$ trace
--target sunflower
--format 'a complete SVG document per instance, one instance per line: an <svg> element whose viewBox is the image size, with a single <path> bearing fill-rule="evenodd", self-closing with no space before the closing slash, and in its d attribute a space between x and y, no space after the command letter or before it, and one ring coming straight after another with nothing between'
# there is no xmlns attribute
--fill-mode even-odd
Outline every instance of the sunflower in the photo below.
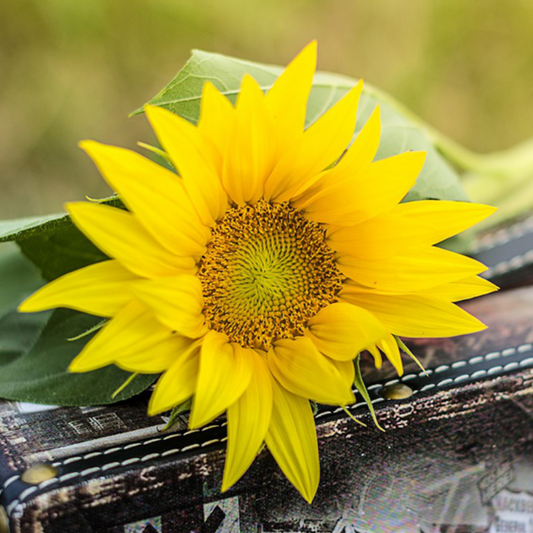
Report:
<svg viewBox="0 0 533 533"><path fill-rule="evenodd" d="M134 152L89 141L81 143L112 188L118 192L127 210L87 201L66 205L75 225L111 259L69 273L45 286L20 305L22 313L64 307L111 319L70 364L71 372L87 372L112 364L133 373L161 373L148 405L149 415L164 412L192 398L190 428L200 428L222 414L227 413L228 440L222 490L228 489L244 474L265 442L284 474L310 503L320 480L315 422L310 401L343 406L353 402L354 357L367 348L380 366L383 352L401 374L402 366L396 336L437 337L466 334L486 327L453 303L495 290L493 285L477 276L486 268L473 259L433 246L488 216L494 208L467 203L429 200L400 204L424 165L425 152L408 152L374 162L380 139L379 107L374 112L351 145L362 83L356 86L308 128L304 128L307 102L316 66L316 44L312 42L295 58L266 93L251 76L244 76L235 106L209 82L203 86L200 120L196 126L163 108L146 106L146 114L176 172L171 171Z"/></svg>

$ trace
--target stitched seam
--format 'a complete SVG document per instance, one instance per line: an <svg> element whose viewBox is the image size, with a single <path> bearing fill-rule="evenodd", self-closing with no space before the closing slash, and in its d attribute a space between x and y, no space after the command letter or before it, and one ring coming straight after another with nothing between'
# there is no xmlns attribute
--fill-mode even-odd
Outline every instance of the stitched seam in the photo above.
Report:
<svg viewBox="0 0 533 533"><path fill-rule="evenodd" d="M10 515L17 510L17 505L22 505L28 496L41 489L69 479L86 476L99 471L103 472L119 466L127 466L136 462L145 462L153 459L208 446L227 441L227 436L220 439L214 439L201 443L196 443L179 448L175 448L159 453L153 453L138 457L126 459L120 462L114 461L98 467L93 467L77 472L72 472L44 481L37 485L25 489L6 509L7 514ZM436 384L430 383L413 392L422 392L434 388L442 387L451 384L501 371L519 367L523 368L533 363L533 356L518 362L512 362L505 366L499 365L487 370L478 370L471 373L462 374L454 378L447 378ZM516 353L523 353L533 349L532 342L514 347L488 353L482 356L476 356L464 361L458 361L448 365L442 365L433 371L436 373L466 365L474 365L501 357L507 357ZM56 467L84 459L117 451L132 448L131 444L112 448L103 452L93 452L80 456L73 457L52 463ZM368 387L368 389L378 389L388 385L406 381L414 378L417 374L410 374L400 378L389 381L384 385L378 384ZM177 433L152 439L138 444L139 446L183 436ZM204 431L225 426L226 422L219 424L213 424L197 430L190 430L183 435ZM340 407L330 411L322 411L314 417L317 418L341 412L344 408ZM17 474L7 479L2 488L2 491L10 484L21 477ZM363 401L348 407L348 410L353 410L367 403ZM370 400L372 404L383 402L385 398L380 397ZM426 376L424 372L419 372L418 377ZM429 369L427 373L433 373Z"/></svg>
<svg viewBox="0 0 533 533"><path fill-rule="evenodd" d="M33 493L43 488L57 484L61 482L76 478L82 478L96 472L103 472L121 466L127 466L135 462L146 462L161 457L166 457L173 454L199 448L204 448L213 444L225 442L228 437L224 437L220 439L213 439L199 444L197 443L180 448L174 448L161 453L157 452L151 453L140 457L130 458L120 462L113 461L97 467L93 467L80 471L72 472L44 481L37 485L25 489L6 509L7 514L10 515L16 511L17 506L21 505Z"/></svg>
<svg viewBox="0 0 533 533"><path fill-rule="evenodd" d="M521 268L532 263L533 263L533 250L530 250L525 253L517 255L510 259L498 263L494 266L489 268L484 272L484 276L503 275Z"/></svg>
<svg viewBox="0 0 533 533"><path fill-rule="evenodd" d="M492 234L490 234L480 238L478 242L472 247L472 253L477 253L498 246L502 246L520 238L530 233L533 233L533 217L528 217L528 218L507 228L501 229Z"/></svg>

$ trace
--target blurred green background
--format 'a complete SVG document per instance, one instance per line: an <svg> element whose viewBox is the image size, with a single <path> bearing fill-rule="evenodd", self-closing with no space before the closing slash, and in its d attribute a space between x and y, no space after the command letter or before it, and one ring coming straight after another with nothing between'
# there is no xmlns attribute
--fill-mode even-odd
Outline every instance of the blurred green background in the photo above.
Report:
<svg viewBox="0 0 533 533"><path fill-rule="evenodd" d="M285 64L313 37L319 40L319 68L363 78L399 99L431 124L467 147L483 152L506 148L533 134L533 0L267 0L1 0L0 13L0 219L59 211L65 201L107 195L110 191L76 143L85 137L134 149L137 140L153 139L143 116L127 119L128 113L148 100L178 72L193 47L276 64Z"/></svg>

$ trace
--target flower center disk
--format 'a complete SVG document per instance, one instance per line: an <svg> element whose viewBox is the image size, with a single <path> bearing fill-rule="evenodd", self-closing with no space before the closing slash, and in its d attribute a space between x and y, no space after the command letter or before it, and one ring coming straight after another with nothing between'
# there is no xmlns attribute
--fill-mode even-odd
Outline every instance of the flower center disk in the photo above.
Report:
<svg viewBox="0 0 533 533"><path fill-rule="evenodd" d="M206 251L199 263L198 276L201 281L204 299L204 312L209 328L227 335L231 341L245 347L269 349L276 340L302 335L309 319L316 315L318 311L335 301L344 277L337 268L334 253L325 243L325 231L320 225L305 218L303 214L286 203L272 204L260 199L256 204L231 208L216 225Z"/></svg>

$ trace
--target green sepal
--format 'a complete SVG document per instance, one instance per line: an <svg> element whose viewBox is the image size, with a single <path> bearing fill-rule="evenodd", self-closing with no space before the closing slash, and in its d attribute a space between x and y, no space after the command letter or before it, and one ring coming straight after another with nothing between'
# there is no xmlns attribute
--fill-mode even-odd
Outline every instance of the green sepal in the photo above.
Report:
<svg viewBox="0 0 533 533"><path fill-rule="evenodd" d="M373 419L374 423L378 429L384 432L385 431L380 425L377 419L374 408L369 395L365 384L362 375L360 368L360 354L354 359L355 371L355 375L354 384L358 391L361 395L367 405Z"/></svg>
<svg viewBox="0 0 533 533"><path fill-rule="evenodd" d="M426 370L425 368L419 360L405 344L400 337L394 335L397 344L401 351L402 351L413 359L425 374L428 375Z"/></svg>
<svg viewBox="0 0 533 533"><path fill-rule="evenodd" d="M165 426L161 431L166 431L172 428L172 426L176 423L179 416L186 411L190 411L192 403L192 399L189 399L184 402L178 405L173 408L170 415L169 420Z"/></svg>

